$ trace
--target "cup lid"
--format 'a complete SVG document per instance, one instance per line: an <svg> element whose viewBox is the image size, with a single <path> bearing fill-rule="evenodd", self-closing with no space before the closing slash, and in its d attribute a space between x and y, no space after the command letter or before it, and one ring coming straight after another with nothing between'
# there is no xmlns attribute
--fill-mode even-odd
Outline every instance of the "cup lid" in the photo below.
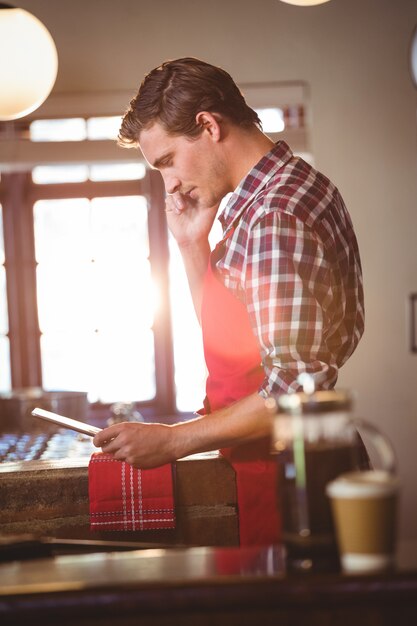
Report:
<svg viewBox="0 0 417 626"><path fill-rule="evenodd" d="M344 473L329 483L326 487L326 492L328 496L338 498L362 498L384 496L396 493L399 487L399 482L398 477L391 473L383 470L367 470L363 471L357 471Z"/></svg>

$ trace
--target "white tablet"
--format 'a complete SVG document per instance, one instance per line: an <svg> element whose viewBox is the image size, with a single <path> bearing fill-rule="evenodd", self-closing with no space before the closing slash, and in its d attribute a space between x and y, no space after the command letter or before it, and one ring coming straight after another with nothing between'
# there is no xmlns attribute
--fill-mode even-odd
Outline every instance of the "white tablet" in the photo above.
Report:
<svg viewBox="0 0 417 626"><path fill-rule="evenodd" d="M93 437L102 430L102 429L71 418L66 417L40 408L35 408L32 412L33 416L46 420L64 428L68 428Z"/></svg>

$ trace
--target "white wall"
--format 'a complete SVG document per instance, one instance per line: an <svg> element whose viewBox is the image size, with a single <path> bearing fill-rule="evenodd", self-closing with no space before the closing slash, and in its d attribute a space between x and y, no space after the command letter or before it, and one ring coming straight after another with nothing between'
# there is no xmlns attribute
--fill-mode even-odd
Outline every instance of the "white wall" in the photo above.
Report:
<svg viewBox="0 0 417 626"><path fill-rule="evenodd" d="M311 142L316 164L337 183L348 205L357 231L364 268L367 321L366 333L356 353L341 373L340 386L351 387L358 392L357 413L378 424L389 434L396 448L403 485L401 532L402 537L417 537L417 355L410 354L406 311L409 292L417 292L417 146L416 135L417 89L413 88L409 74L408 53L412 32L417 23L417 2L413 0L334 0L321 6L304 8L291 6L275 0L147 0L74 0L67 2L44 0L22 0L18 3L43 20L54 36L59 51L60 67L54 93L81 93L129 90L134 94L144 73L167 58L197 56L224 67L240 82L304 80L309 84L311 97Z"/></svg>

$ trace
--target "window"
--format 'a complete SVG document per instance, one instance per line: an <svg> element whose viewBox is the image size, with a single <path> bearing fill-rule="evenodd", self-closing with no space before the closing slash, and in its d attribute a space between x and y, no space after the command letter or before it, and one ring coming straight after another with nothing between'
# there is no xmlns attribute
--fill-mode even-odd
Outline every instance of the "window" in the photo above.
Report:
<svg viewBox="0 0 417 626"><path fill-rule="evenodd" d="M168 414L176 412L173 377L171 329L167 295L163 293L168 273L168 245L164 211L154 205L164 198L161 179L152 172L145 173L143 164L122 163L113 168L108 164L91 164L86 166L87 180L74 165L42 166L33 169L32 174L21 173L5 174L2 180L1 196L9 220L5 235L14 244L1 250L0 288L5 292L5 263L14 290L8 306L15 324L8 332L6 298L2 298L0 326L0 358L11 365L9 377L2 366L2 389L13 387L41 386L47 390L87 390L90 402L109 403L120 401L136 401L155 414ZM10 356L8 350L8 333L10 337Z"/></svg>

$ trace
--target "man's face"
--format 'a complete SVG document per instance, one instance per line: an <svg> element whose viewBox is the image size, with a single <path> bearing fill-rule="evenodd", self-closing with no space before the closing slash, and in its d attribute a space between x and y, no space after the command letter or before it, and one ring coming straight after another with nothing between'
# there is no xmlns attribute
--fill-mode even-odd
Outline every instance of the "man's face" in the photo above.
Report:
<svg viewBox="0 0 417 626"><path fill-rule="evenodd" d="M182 135L170 135L158 121L140 133L139 144L145 158L152 167L157 169L161 172L167 193L172 194L179 191L191 205L197 205L207 208L217 206L223 197L230 191L227 179L227 168L218 142L214 141L210 133L204 129L197 138L188 138Z"/></svg>

